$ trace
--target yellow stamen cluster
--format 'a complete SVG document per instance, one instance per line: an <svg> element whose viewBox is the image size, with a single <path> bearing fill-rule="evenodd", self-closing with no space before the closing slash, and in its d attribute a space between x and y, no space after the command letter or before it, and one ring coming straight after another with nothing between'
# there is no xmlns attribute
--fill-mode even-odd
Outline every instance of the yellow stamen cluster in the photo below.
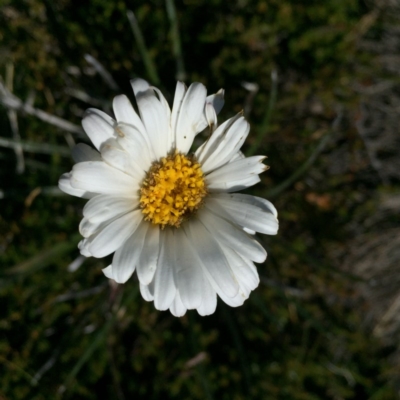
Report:
<svg viewBox="0 0 400 400"><path fill-rule="evenodd" d="M179 227L184 219L199 208L203 199L207 194L204 176L199 164L193 158L177 153L160 160L162 161L153 163L141 188L140 204L146 220L159 225L163 228L168 225Z"/></svg>

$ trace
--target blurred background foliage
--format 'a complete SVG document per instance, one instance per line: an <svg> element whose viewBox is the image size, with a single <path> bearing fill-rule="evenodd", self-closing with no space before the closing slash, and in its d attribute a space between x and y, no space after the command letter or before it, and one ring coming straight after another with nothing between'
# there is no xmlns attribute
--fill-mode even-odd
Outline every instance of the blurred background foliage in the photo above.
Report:
<svg viewBox="0 0 400 400"><path fill-rule="evenodd" d="M28 399L211 399L396 399L399 391L400 227L400 4L399 0L334 0L301 2L294 0L165 0L142 1L0 0L0 104L0 207L0 396L1 400ZM272 199L280 214L280 231L277 237L259 237L270 254L266 264L258 266L262 283L242 307L233 310L219 302L216 314L201 319L194 311L179 319L156 309L140 297L136 278L121 286L107 281L101 271L110 260L83 259L77 251L78 227L84 201L60 194L56 186L59 175L71 169L70 146L86 139L79 125L85 109L92 106L111 112L112 96L124 92L132 98L129 80L138 75L161 87L171 102L177 79L203 82L211 93L222 87L226 89L226 103L220 121L244 109L253 129L244 148L245 154L267 154L270 169L251 193Z"/></svg>

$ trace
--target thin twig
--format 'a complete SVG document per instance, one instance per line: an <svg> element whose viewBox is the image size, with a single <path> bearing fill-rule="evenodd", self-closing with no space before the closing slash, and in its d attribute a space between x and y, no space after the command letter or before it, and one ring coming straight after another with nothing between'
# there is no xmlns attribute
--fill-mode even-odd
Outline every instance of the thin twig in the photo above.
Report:
<svg viewBox="0 0 400 400"><path fill-rule="evenodd" d="M92 97L82 90L75 88L70 87L66 87L65 89L65 93L72 97L73 97L95 107L104 107L104 106L106 102L101 100L95 99L97 98Z"/></svg>
<svg viewBox="0 0 400 400"><path fill-rule="evenodd" d="M106 288L107 284L102 284L88 289L77 292L71 292L59 295L51 302L55 303L62 302L78 299L81 299L87 297L97 294L104 290Z"/></svg>
<svg viewBox="0 0 400 400"><path fill-rule="evenodd" d="M17 114L15 110L8 110L7 113L10 123L11 128L13 135L13 146L16 157L17 164L16 166L16 170L18 174L22 174L25 170L25 163L23 151L23 148L21 144L21 138L19 132Z"/></svg>
<svg viewBox="0 0 400 400"><path fill-rule="evenodd" d="M30 152L44 154L52 154L57 153L63 156L70 157L71 153L69 148L65 146L52 145L44 143L32 142L23 142L21 141L17 142L13 139L3 138L5 137L0 137L0 147L13 148L18 144L23 150Z"/></svg>
<svg viewBox="0 0 400 400"><path fill-rule="evenodd" d="M65 140L69 148L72 149L74 146L75 148L76 143L74 138L70 132L65 132L64 135Z"/></svg>
<svg viewBox="0 0 400 400"><path fill-rule="evenodd" d="M25 103L20 99L8 91L0 80L0 103L4 105L7 109L21 112L25 112L26 114L34 116L43 121L50 124L67 131L73 133L78 134L82 137L86 137L81 127L63 119L59 117L50 114L39 109L35 108L29 104Z"/></svg>
<svg viewBox="0 0 400 400"><path fill-rule="evenodd" d="M51 369L57 360L58 357L60 352L61 351L57 350L53 352L53 354L50 359L48 359L44 365L38 370L34 376L31 381L32 384L37 384L42 377L47 371Z"/></svg>
<svg viewBox="0 0 400 400"><path fill-rule="evenodd" d="M85 261L87 259L85 256L81 255L79 255L73 262L68 265L67 270L72 273L78 270Z"/></svg>
<svg viewBox="0 0 400 400"><path fill-rule="evenodd" d="M87 62L92 65L99 74L110 88L115 91L119 91L119 88L117 84L110 73L109 73L103 65L91 55L89 54L85 54L84 57Z"/></svg>
<svg viewBox="0 0 400 400"><path fill-rule="evenodd" d="M7 112L10 123L11 129L13 134L13 138L15 143L14 147L14 151L16 156L17 162L16 170L18 174L22 174L25 170L25 166L23 150L20 143L21 140L18 123L17 114L15 110L10 110L10 108ZM14 70L14 66L12 63L8 63L6 67L6 84L7 90L11 93L13 92Z"/></svg>

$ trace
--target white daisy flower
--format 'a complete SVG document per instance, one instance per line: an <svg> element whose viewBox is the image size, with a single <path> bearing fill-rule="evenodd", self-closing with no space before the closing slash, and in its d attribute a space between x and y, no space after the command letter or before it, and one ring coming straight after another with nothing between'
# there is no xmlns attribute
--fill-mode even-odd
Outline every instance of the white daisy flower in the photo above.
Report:
<svg viewBox="0 0 400 400"><path fill-rule="evenodd" d="M231 193L251 186L260 181L259 174L266 170L263 156L244 157L240 150L249 132L250 126L241 113L217 126L217 115L223 105L223 89L207 98L206 89L201 83L194 83L187 89L182 82L177 83L172 111L161 92L141 79L134 79L132 84L139 112L139 116L125 95L114 97L113 106L115 119L96 109L89 109L83 119L83 127L96 149L80 143L72 150L75 163L72 171L61 176L59 186L65 193L90 199L85 205L79 229L84 238L78 245L83 256L101 258L115 252L110 266L103 270L105 275L119 283L125 283L136 270L143 299L154 302L156 310L170 310L174 316L183 316L188 309L196 309L200 315L211 315L216 309L217 295L231 307L241 306L260 282L254 262L261 263L266 260L266 251L253 236L255 232L273 235L278 231L277 211L269 201L250 195ZM212 134L193 154L189 152L196 135L208 126Z"/></svg>

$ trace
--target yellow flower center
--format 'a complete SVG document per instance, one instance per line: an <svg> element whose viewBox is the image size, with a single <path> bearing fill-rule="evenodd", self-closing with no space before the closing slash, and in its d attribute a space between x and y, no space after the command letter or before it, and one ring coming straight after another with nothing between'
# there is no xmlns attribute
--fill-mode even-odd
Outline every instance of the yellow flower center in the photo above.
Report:
<svg viewBox="0 0 400 400"><path fill-rule="evenodd" d="M203 173L198 162L192 157L188 157L182 154L176 153L160 160L162 161L153 163L144 181L140 190L140 205L146 220L159 225L163 228L168 225L179 227L184 219L199 208L207 192Z"/></svg>

